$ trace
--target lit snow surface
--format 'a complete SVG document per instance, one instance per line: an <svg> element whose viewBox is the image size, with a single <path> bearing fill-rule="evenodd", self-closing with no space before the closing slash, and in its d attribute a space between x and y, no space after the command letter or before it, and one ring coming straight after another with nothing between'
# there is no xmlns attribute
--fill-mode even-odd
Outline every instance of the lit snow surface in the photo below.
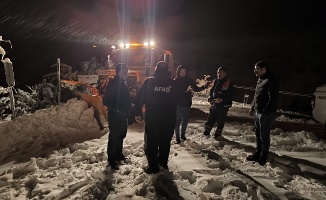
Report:
<svg viewBox="0 0 326 200"><path fill-rule="evenodd" d="M169 163L169 171L161 170L158 174L150 175L143 172L147 164L143 149L143 123L129 126L123 152L130 160L122 164L119 171L114 171L107 167L106 156L108 129L100 130L94 115L94 108L89 108L84 101L73 99L64 104L44 110L40 110L31 115L22 116L13 121L0 121L0 199L128 199L132 200L151 199L183 199L187 200L196 199L206 200L211 199L306 199L326 199L326 188L324 183L326 161L325 156L325 141L318 139L311 133L303 131L299 132L286 132L277 128L271 131L271 157L273 161L263 166L244 160L255 149L255 136L253 130L253 124L247 123L227 122L222 139L207 138L202 136L204 129L204 120L192 120L187 129L187 140L179 145L175 143L175 137L172 141ZM228 112L233 115L242 110L241 116L245 114L242 104L238 103ZM206 102L199 100L194 100L194 105L208 106ZM312 163L317 163L315 167L304 165L306 161ZM313 174L316 176L305 176L305 174Z"/></svg>

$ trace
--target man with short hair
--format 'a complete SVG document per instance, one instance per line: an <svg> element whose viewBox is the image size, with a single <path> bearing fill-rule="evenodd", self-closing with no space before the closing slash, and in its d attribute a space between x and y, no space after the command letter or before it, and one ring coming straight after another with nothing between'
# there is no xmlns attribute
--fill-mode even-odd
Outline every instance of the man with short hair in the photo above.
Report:
<svg viewBox="0 0 326 200"><path fill-rule="evenodd" d="M118 170L120 165L115 161L125 161L125 157L122 153L123 145L123 139L126 137L128 125L128 118L130 114L131 110L131 104L129 92L126 81L125 80L128 74L128 66L122 63L116 65L116 75L108 84L106 88L103 100L103 105L107 106L108 110L109 134L108 146L107 147L108 162L112 169Z"/></svg>
<svg viewBox="0 0 326 200"><path fill-rule="evenodd" d="M222 133L227 117L228 110L232 106L232 102L234 98L234 90L233 83L227 76L227 69L223 67L219 67L217 71L217 77L214 81L214 86L210 89L208 101L209 101L211 105L208 118L205 124L205 129L204 136L209 136L212 128L217 121L217 128L215 132L214 137L216 138L222 135Z"/></svg>
<svg viewBox="0 0 326 200"><path fill-rule="evenodd" d="M159 172L159 166L168 169L168 159L170 151L170 144L173 136L176 118L176 93L175 82L170 78L170 74L168 64L163 61L157 63L153 77L150 77L145 80L140 88L136 98L135 109L135 120L139 123L142 119L142 108L145 104L146 111L145 112L145 131L144 138L145 146L144 150L148 161L148 166L145 172L149 174L153 174Z"/></svg>
<svg viewBox="0 0 326 200"><path fill-rule="evenodd" d="M255 130L256 138L256 152L246 158L249 161L253 161L257 162L262 166L266 164L268 154L270 145L270 130L274 121L275 121L276 117L277 106L279 89L278 86L278 81L275 76L270 73L268 63L263 61L261 61L255 64L254 73L258 79L255 92L254 98L249 114L253 116L254 115Z"/></svg>

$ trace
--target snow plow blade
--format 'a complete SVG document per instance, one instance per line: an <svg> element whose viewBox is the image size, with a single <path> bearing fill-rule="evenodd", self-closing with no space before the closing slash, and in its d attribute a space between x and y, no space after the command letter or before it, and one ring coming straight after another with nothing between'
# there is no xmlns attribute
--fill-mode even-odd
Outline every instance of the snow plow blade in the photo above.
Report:
<svg viewBox="0 0 326 200"><path fill-rule="evenodd" d="M79 99L83 100L88 103L88 106L94 108L94 116L96 119L101 129L101 130L108 126L107 115L107 110L105 106L103 106L102 101L102 97L98 95L98 93L97 89L86 83L79 82L73 81L62 80L61 82L62 92L62 100L64 101L74 97L76 97Z"/></svg>

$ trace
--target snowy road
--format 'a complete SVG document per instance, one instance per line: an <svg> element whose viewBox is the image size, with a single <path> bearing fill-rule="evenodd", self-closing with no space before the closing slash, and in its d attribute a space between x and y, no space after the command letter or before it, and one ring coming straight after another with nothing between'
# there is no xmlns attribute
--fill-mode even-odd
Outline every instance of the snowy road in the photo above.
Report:
<svg viewBox="0 0 326 200"><path fill-rule="evenodd" d="M203 137L200 135L193 135L190 139L179 145L175 144L172 147L172 153L169 165L171 170L183 175L187 180L196 180L200 174L206 174L218 175L216 168L227 172L229 169L231 174L237 174L234 176L239 178L243 184L250 185L255 185L252 187L260 187L263 192L264 198L277 199L299 199L303 198L299 193L292 190L286 186L286 179L292 179L289 177L301 177L308 180L312 179L321 183L325 184L326 167L324 166L325 162L325 156L323 152L304 152L300 153L296 152L281 151L277 151L277 147L272 147L272 151L270 155L270 161L267 166L262 167L257 164L249 163L245 161L245 156L250 152L254 151L254 147L252 143L241 143L237 140L241 134L238 129L233 129L234 123L226 124L226 131L223 137L217 140L210 138ZM230 162L230 153L217 150L224 147L231 148L234 153ZM198 123L189 124L189 132L196 132L195 127L201 129ZM326 194L326 189L324 186L323 189L319 189L319 193ZM260 196L256 191L252 190L252 196ZM315 198L318 199L324 197L316 195ZM197 120L201 125L204 121ZM140 124L132 126L139 128ZM186 189L181 187L179 191ZM216 189L213 183L212 188ZM281 171L274 172L275 169ZM271 176L272 173L276 176Z"/></svg>

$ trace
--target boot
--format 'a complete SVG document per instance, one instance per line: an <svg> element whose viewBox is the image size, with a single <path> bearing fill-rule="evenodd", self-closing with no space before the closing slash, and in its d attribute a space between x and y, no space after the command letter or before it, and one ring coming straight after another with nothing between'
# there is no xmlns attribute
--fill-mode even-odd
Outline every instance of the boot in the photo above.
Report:
<svg viewBox="0 0 326 200"><path fill-rule="evenodd" d="M266 159L261 158L260 157L257 161L259 165L263 166L267 163Z"/></svg>
<svg viewBox="0 0 326 200"><path fill-rule="evenodd" d="M214 135L215 138L222 136L222 130L216 130L215 134Z"/></svg>
<svg viewBox="0 0 326 200"><path fill-rule="evenodd" d="M260 157L260 153L256 153L258 152L255 153L251 155L246 158L247 161L258 161L259 157Z"/></svg>
<svg viewBox="0 0 326 200"><path fill-rule="evenodd" d="M111 168L111 169L115 170L119 170L119 163L118 165L115 161L111 161L110 163L109 161L109 164Z"/></svg>
<svg viewBox="0 0 326 200"><path fill-rule="evenodd" d="M159 168L157 167L158 168L153 168L147 167L144 171L146 172L144 173L151 174L155 174L159 172Z"/></svg>
<svg viewBox="0 0 326 200"><path fill-rule="evenodd" d="M119 156L117 156L116 161L122 161L126 162L126 157L122 154Z"/></svg>
<svg viewBox="0 0 326 200"><path fill-rule="evenodd" d="M206 131L205 131L203 135L206 136L210 136L210 132Z"/></svg>

